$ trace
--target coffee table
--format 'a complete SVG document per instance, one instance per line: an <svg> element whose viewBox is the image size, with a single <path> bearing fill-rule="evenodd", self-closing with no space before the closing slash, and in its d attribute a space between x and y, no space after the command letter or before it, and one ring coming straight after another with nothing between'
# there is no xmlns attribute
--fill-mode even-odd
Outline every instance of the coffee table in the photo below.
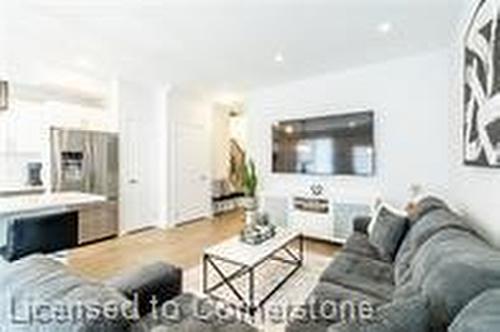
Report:
<svg viewBox="0 0 500 332"><path fill-rule="evenodd" d="M298 271L303 264L304 251L303 238L301 232L284 229L278 229L274 237L259 245L252 245L242 242L238 236L230 239L218 244L205 249L203 257L203 289L204 293L218 299L213 293L220 288L225 286L229 288L242 305L240 309L247 311L252 315L274 294ZM288 272L274 287L259 299L255 299L255 269L271 260L276 261L293 266L293 269ZM234 280L243 276L248 274L248 286L246 297L243 292L234 284ZM221 280L213 285L209 285L208 276L210 267ZM234 265L237 269L229 274L223 271L220 264L227 264ZM278 253L286 255L286 258L277 256ZM292 248L292 244L298 244L298 247Z"/></svg>

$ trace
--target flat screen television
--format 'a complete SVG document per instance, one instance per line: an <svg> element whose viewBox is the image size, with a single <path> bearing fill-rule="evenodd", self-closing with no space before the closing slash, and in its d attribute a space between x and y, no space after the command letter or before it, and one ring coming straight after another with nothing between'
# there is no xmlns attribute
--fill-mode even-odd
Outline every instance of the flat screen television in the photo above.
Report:
<svg viewBox="0 0 500 332"><path fill-rule="evenodd" d="M373 111L353 113L285 121L273 124L272 132L273 146L272 165L274 173L294 173L318 175L343 175L372 176L375 171L374 117Z"/></svg>

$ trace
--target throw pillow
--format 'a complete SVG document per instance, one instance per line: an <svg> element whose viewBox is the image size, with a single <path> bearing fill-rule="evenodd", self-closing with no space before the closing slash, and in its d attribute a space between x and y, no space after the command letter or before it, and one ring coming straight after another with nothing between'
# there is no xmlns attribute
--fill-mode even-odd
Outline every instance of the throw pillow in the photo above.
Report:
<svg viewBox="0 0 500 332"><path fill-rule="evenodd" d="M372 209L373 213L371 217L371 220L368 226L367 231L370 235L373 231L374 226L378 218L379 213L382 209L386 209L390 211L394 214L407 217L407 213L405 210L401 210L388 203L389 202L379 201L381 202L376 203L374 207Z"/></svg>
<svg viewBox="0 0 500 332"><path fill-rule="evenodd" d="M372 230L368 237L370 241L379 251L382 256L387 258L393 260L402 241L407 232L408 224L406 215L398 213L386 205L382 205L375 217Z"/></svg>
<svg viewBox="0 0 500 332"><path fill-rule="evenodd" d="M425 215L431 211L438 209L445 209L449 210L450 209L445 201L435 196L423 196L416 201L414 208L409 218L413 224L420 219Z"/></svg>

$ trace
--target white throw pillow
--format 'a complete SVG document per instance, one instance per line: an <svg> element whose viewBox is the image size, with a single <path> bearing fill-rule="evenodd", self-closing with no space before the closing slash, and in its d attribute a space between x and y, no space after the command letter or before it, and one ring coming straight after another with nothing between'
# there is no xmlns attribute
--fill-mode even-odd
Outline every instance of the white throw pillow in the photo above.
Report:
<svg viewBox="0 0 500 332"><path fill-rule="evenodd" d="M371 235L374 227L379 215L380 211L384 208L385 208L394 214L403 217L407 217L408 215L406 211L404 210L399 209L390 204L386 202L382 202L375 208L375 212L373 213L372 218L368 226L368 235Z"/></svg>

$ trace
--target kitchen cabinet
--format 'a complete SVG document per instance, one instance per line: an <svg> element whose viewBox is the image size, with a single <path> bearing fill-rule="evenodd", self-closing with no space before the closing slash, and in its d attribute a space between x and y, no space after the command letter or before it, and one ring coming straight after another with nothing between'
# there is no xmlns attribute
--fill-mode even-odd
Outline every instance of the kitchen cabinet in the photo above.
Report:
<svg viewBox="0 0 500 332"><path fill-rule="evenodd" d="M48 138L44 133L44 122L43 107L37 104L24 102L15 101L12 105L9 111L3 113L0 119L0 130L4 132L0 136L0 140L4 141L0 145L0 150L3 147L5 153L14 154L36 154L40 155L46 145L44 144Z"/></svg>
<svg viewBox="0 0 500 332"><path fill-rule="evenodd" d="M334 222L333 217L329 214L323 214L315 212L307 212L294 209L291 212L289 218L289 224L291 228L295 230L300 231L307 237L315 238L323 240L332 241L334 237L334 228L333 230Z"/></svg>
<svg viewBox="0 0 500 332"><path fill-rule="evenodd" d="M84 244L115 236L118 234L118 204L115 202L106 202L83 206L79 208L78 207L79 217L78 244Z"/></svg>
<svg viewBox="0 0 500 332"><path fill-rule="evenodd" d="M0 247L6 243L6 234L9 221L16 218L42 215L50 212L55 213L74 211L79 211L79 244L85 243L96 240L116 235L118 231L117 202L108 202L104 196L70 192L60 193L30 194L5 197L0 197Z"/></svg>

